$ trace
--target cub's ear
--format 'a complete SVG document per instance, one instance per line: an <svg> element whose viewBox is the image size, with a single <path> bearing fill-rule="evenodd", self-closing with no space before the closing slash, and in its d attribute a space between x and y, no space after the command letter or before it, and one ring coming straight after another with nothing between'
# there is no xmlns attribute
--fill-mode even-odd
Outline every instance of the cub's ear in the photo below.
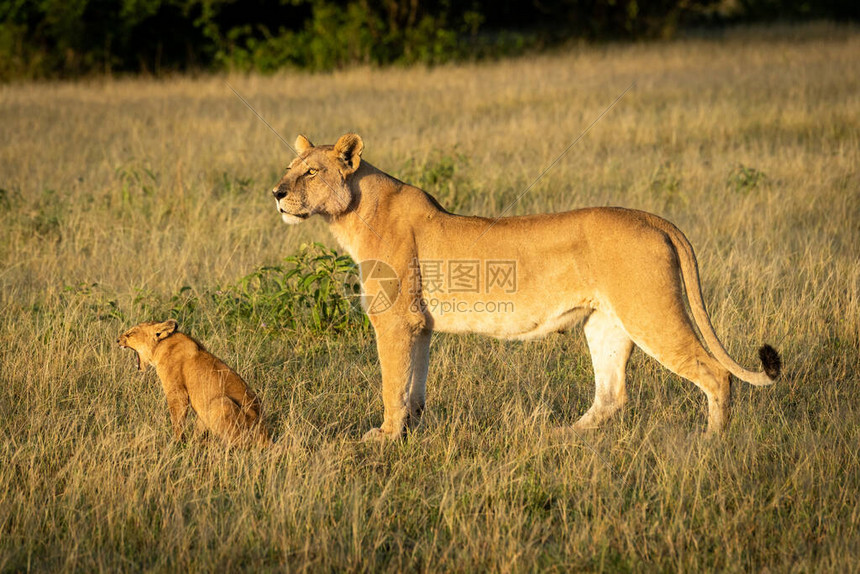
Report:
<svg viewBox="0 0 860 574"><path fill-rule="evenodd" d="M295 146L297 153L301 154L315 146L303 135L299 135L295 142Z"/></svg>
<svg viewBox="0 0 860 574"><path fill-rule="evenodd" d="M172 319L169 319L156 327L156 339L160 341L166 338L172 334L176 331L178 325L176 321Z"/></svg>
<svg viewBox="0 0 860 574"><path fill-rule="evenodd" d="M347 169L346 173L351 173L358 169L360 162L360 157L363 150L363 141L359 135L352 133L342 135L334 146L334 150L338 158L346 165Z"/></svg>

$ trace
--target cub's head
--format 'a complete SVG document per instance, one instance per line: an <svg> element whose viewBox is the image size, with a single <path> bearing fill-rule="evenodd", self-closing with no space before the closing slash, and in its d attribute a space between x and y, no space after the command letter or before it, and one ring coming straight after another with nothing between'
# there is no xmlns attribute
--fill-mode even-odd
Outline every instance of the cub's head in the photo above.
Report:
<svg viewBox="0 0 860 574"><path fill-rule="evenodd" d="M146 322L135 326L120 335L117 341L120 347L133 349L136 353L138 371L144 371L151 362L155 347L162 341L174 333L177 328L177 322L172 319L162 322Z"/></svg>
<svg viewBox="0 0 860 574"><path fill-rule="evenodd" d="M357 134L345 134L334 145L314 146L306 137L299 135L295 143L295 150L299 155L289 166L285 174L273 190L277 208L284 221L289 224L300 223L312 215L338 216L348 210L353 201L353 194L347 180L359 168L363 146L362 140Z"/></svg>

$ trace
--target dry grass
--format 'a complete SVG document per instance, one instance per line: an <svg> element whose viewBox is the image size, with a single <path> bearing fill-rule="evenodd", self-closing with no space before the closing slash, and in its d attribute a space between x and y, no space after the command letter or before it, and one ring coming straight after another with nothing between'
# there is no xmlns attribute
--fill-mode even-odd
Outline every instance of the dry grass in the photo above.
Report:
<svg viewBox="0 0 860 574"><path fill-rule="evenodd" d="M860 425L860 178L860 34L851 28L809 27L766 34L754 29L711 39L652 45L610 46L485 65L228 79L290 142L299 131L322 143L352 129L365 137L365 159L405 180L430 182L442 203L465 213L498 214L632 81L637 86L511 210L516 214L609 204L648 209L675 221L696 245L714 323L733 356L753 366L755 346L767 339L784 353L786 375L773 387L757 390L736 382L734 420L722 441L702 439L706 402L699 391L637 352L630 369L630 406L605 429L561 447L544 438L552 425L571 422L588 407L593 389L584 343L579 333L526 344L445 335L434 338L426 424L403 442L379 448L356 439L381 418L378 365L368 333L279 332L260 324L225 323L215 308L199 307L184 326L240 372L261 395L280 445L267 454L226 450L215 444L173 444L163 395L152 372L141 379L113 340L128 324L166 315L183 285L196 292L215 288L294 252L305 240L332 241L320 220L289 228L280 223L268 191L291 155L218 78L0 86L0 570L353 570L558 571L581 570L857 570L860 566Z"/></svg>

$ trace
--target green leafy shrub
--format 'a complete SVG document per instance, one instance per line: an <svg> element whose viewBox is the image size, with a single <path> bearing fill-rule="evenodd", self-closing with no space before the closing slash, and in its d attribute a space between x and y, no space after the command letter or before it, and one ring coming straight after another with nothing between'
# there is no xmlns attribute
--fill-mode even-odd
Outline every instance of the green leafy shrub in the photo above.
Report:
<svg viewBox="0 0 860 574"><path fill-rule="evenodd" d="M274 327L295 329L302 325L318 331L339 330L364 326L367 321L360 307L360 288L357 265L348 255L341 255L318 243L303 246L299 252L286 258L284 265L262 267L242 278L235 284L212 294L220 309L230 315Z"/></svg>
<svg viewBox="0 0 860 574"><path fill-rule="evenodd" d="M754 168L740 164L738 164L730 173L727 179L727 187L736 193L745 194L753 190L762 186L767 180L766 174Z"/></svg>
<svg viewBox="0 0 860 574"><path fill-rule="evenodd" d="M232 283L220 287L199 289L186 284L172 295L163 296L146 289L138 289L129 304L119 304L118 298L108 287L95 283L82 283L65 286L60 295L69 305L76 301L85 302L91 315L101 320L115 320L124 324L142 321L173 318L188 329L203 334L213 325L224 327L249 327L276 330L293 330L308 333L328 334L351 330L369 330L369 322L360 305L361 294L357 264L348 256L317 243L302 246L298 252L284 259L283 264L261 267Z"/></svg>
<svg viewBox="0 0 860 574"><path fill-rule="evenodd" d="M186 285L167 300L160 300L149 293L139 293L134 302L137 315L157 317L170 316L187 325L206 323L208 318L217 316L217 321L233 325L252 325L272 329L307 330L319 333L367 328L369 324L360 306L360 288L357 266L348 255L341 255L318 243L302 246L297 253L286 258L281 265L261 267L231 284L217 288L200 291Z"/></svg>
<svg viewBox="0 0 860 574"><path fill-rule="evenodd" d="M469 157L455 150L448 152L443 151L434 153L422 161L411 158L404 163L398 173L399 177L426 191L436 198L443 207L449 211L458 212L467 207L467 202L475 197L473 184L468 177Z"/></svg>

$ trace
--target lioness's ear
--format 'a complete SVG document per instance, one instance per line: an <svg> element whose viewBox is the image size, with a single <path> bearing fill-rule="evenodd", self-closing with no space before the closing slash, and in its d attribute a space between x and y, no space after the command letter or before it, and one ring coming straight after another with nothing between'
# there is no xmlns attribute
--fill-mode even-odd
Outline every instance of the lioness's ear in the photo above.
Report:
<svg viewBox="0 0 860 574"><path fill-rule="evenodd" d="M299 135L295 142L295 146L297 153L301 154L315 146L303 135Z"/></svg>
<svg viewBox="0 0 860 574"><path fill-rule="evenodd" d="M360 166L360 157L363 150L363 142L360 136L353 133L342 135L334 146L334 150L340 160L344 162L348 168L348 174L353 172Z"/></svg>
<svg viewBox="0 0 860 574"><path fill-rule="evenodd" d="M176 321L172 319L170 319L157 326L156 331L156 339L160 341L164 339L172 334L176 331L178 325Z"/></svg>

